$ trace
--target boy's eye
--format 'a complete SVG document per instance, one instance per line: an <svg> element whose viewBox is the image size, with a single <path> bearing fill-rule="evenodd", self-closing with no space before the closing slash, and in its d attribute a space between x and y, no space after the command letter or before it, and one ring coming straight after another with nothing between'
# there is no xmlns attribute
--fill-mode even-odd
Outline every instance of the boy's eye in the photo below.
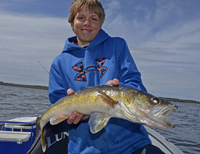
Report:
<svg viewBox="0 0 200 154"><path fill-rule="evenodd" d="M97 21L97 18L92 18L92 20Z"/></svg>
<svg viewBox="0 0 200 154"><path fill-rule="evenodd" d="M83 16L82 15L78 15L77 18L78 19L83 19Z"/></svg>

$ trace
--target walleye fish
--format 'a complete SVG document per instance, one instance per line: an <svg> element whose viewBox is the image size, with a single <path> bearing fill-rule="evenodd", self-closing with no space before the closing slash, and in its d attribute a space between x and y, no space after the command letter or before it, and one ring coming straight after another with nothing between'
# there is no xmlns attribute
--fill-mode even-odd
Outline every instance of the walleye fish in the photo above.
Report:
<svg viewBox="0 0 200 154"><path fill-rule="evenodd" d="M46 145L45 140L43 134L43 128L49 121L51 125L55 125L61 122L70 117L73 111L75 111L84 115L90 115L89 122L90 130L92 134L99 132L106 125L110 118L114 117L128 120L132 122L142 124L160 129L169 128L175 127L168 120L168 115L178 108L174 105L165 100L156 97L150 94L134 88L120 85L119 86L105 85L101 86L89 87L81 91L77 92L72 95L64 97L59 100L46 111L41 118L40 122L41 134L41 139L42 149L44 153L46 150Z"/></svg>

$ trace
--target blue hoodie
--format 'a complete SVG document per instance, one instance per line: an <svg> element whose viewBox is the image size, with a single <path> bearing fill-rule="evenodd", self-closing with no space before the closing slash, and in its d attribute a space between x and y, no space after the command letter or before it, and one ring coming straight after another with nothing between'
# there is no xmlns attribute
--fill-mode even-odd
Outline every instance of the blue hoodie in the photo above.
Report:
<svg viewBox="0 0 200 154"><path fill-rule="evenodd" d="M115 78L119 79L121 85L125 85L137 88L146 92L146 90L141 81L141 75L136 66L125 41L121 38L115 37L111 37L101 29L98 34L86 48L76 45L77 40L75 36L67 39L62 53L54 59L51 67L49 79L49 98L52 105L59 99L67 95L67 91L70 87L75 91L79 91L83 89L87 86L95 86L105 84L110 80ZM75 125L75 124L68 125L69 131L69 136L68 151L70 154L89 153L93 154L98 153L119 154L123 153L128 154L133 152L147 144L151 144L148 134L143 125L134 123L121 119L115 118L111 118L106 126L99 132L95 134L92 134L89 129L88 120L82 121Z"/></svg>

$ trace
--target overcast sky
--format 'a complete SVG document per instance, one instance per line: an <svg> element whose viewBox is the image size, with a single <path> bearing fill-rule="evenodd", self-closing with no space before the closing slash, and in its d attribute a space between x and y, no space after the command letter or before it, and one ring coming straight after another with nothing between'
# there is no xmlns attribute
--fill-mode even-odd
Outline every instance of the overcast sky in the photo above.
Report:
<svg viewBox="0 0 200 154"><path fill-rule="evenodd" d="M103 28L109 35L123 37L127 42L130 50L138 68L142 74L143 82L149 92L157 96L196 100L200 100L200 0L108 0L101 0L106 13L106 19L104 23ZM36 0L0 0L0 81L12 83L48 86L48 74L45 69L49 70L53 59L62 51L66 38L70 37L74 35L68 22L69 9L70 5L73 0L50 0L46 1ZM45 68L44 70L38 62L39 61Z"/></svg>

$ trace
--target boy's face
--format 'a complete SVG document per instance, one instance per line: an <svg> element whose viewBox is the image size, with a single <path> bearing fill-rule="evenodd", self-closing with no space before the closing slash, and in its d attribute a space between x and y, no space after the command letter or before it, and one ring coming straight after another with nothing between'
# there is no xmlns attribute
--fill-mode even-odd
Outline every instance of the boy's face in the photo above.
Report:
<svg viewBox="0 0 200 154"><path fill-rule="evenodd" d="M97 35L101 27L100 20L99 21L99 16L93 12L89 12L89 9L85 6L83 6L83 7L79 13L75 16L73 23L71 23L71 27L72 27L77 37L79 47L80 46L81 46L89 44Z"/></svg>

